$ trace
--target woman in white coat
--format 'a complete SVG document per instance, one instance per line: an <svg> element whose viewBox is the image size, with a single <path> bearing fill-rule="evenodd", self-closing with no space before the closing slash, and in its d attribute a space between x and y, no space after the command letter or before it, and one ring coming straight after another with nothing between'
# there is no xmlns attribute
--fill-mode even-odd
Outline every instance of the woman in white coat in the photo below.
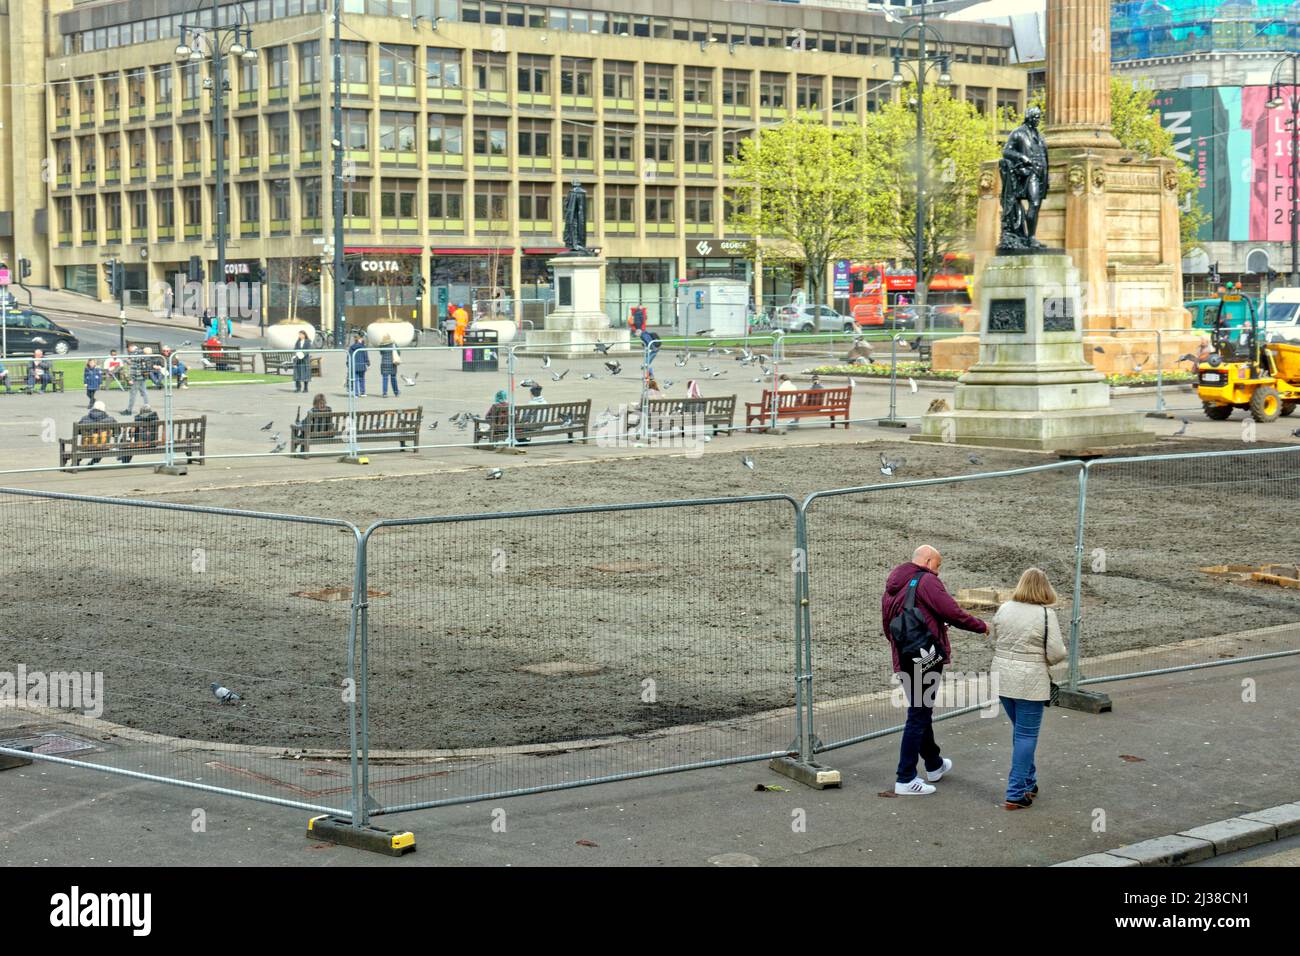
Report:
<svg viewBox="0 0 1300 956"><path fill-rule="evenodd" d="M1050 608L1058 599L1043 570L1031 567L1023 573L1011 600L999 607L989 629L995 645L991 668L992 678L1003 708L1013 725L1013 753L1004 806L1007 810L1028 809L1039 792L1034 759L1044 708L1050 697L1050 667L1065 659L1067 654L1055 612Z"/></svg>

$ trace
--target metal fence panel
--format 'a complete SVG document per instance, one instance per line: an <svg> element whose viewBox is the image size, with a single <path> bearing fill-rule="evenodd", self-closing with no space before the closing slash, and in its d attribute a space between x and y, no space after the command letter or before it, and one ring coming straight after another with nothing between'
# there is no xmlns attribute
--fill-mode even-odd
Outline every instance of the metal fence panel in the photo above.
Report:
<svg viewBox="0 0 1300 956"><path fill-rule="evenodd" d="M1300 589L1285 580L1300 577L1300 546L1296 541L1294 515L1300 503L1300 448L1273 448L1221 453L1093 461L1088 468L1082 595L1081 677L1085 680L1231 660L1300 648ZM1275 579L1250 580L1251 569Z"/></svg>
<svg viewBox="0 0 1300 956"><path fill-rule="evenodd" d="M368 533L368 792L378 809L407 809L785 754L795 732L794 501L784 496L383 523Z"/></svg>
<svg viewBox="0 0 1300 956"><path fill-rule="evenodd" d="M0 749L52 758L73 751L78 764L305 808L350 814L353 794L351 748L354 693L350 693L352 616L358 533L347 523L0 489L0 520L8 545L0 554L0 659L0 670L13 689L0 709ZM232 689L242 699L222 703L211 688Z"/></svg>
<svg viewBox="0 0 1300 956"><path fill-rule="evenodd" d="M942 580L955 597L961 589L1014 589L1021 573L1031 565L1044 569L1059 595L1056 610L1063 632L1068 632L1073 586L1079 464L1071 462L1001 473L879 485L813 495L806 504L810 603L808 615L812 681L813 729L824 750L900 729L906 718L906 704L893 680L890 647L882 631L881 598L890 570L909 560L917 546L930 543L943 554ZM936 717L988 700L987 676L992 653L991 643L982 636L954 629L950 633L953 657L944 674L957 683L939 696ZM990 620L996 606L971 612L978 618Z"/></svg>

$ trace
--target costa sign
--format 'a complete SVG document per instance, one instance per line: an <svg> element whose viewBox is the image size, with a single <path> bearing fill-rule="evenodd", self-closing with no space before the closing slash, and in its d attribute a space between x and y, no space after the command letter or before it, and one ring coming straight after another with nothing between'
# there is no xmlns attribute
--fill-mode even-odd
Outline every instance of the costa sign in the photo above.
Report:
<svg viewBox="0 0 1300 956"><path fill-rule="evenodd" d="M400 272L401 268L399 262L395 260L362 260L360 264L360 268L362 272L382 273L391 272Z"/></svg>

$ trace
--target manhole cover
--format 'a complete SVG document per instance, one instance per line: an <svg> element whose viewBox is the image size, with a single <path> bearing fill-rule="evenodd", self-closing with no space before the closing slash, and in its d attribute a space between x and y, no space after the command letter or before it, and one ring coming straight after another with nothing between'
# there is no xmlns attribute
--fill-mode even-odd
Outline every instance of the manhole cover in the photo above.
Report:
<svg viewBox="0 0 1300 956"><path fill-rule="evenodd" d="M93 751L98 747L91 742L65 734L55 733L45 733L36 735L0 741L0 747L31 752L36 754L66 756L70 754Z"/></svg>
<svg viewBox="0 0 1300 956"><path fill-rule="evenodd" d="M597 664L567 661L560 661L556 662L545 662L520 666L515 670L544 676L592 676L603 672L604 668Z"/></svg>
<svg viewBox="0 0 1300 956"><path fill-rule="evenodd" d="M592 566L594 570L606 573L625 573L648 572L660 570L661 566L641 561L627 560L600 564Z"/></svg>
<svg viewBox="0 0 1300 956"><path fill-rule="evenodd" d="M331 602L350 601L352 593L351 588L333 587L312 591L304 591L292 592L292 596L324 602ZM391 592L386 592L370 588L367 593L370 598L390 596Z"/></svg>

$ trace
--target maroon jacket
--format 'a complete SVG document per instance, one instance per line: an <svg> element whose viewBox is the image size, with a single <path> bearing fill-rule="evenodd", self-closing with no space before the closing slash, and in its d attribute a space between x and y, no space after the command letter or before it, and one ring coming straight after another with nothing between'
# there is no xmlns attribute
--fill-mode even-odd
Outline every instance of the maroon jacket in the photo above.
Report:
<svg viewBox="0 0 1300 956"><path fill-rule="evenodd" d="M889 622L900 613L906 600L907 586L914 576L922 575L917 587L916 607L921 612L938 641L943 656L942 663L947 664L951 659L951 649L948 633L949 625L977 633L986 633L988 629L986 623L963 610L950 595L937 575L918 565L908 562L897 567L890 573L882 600L882 620L883 632L890 645L894 670L899 673L900 667L897 651L889 637Z"/></svg>

